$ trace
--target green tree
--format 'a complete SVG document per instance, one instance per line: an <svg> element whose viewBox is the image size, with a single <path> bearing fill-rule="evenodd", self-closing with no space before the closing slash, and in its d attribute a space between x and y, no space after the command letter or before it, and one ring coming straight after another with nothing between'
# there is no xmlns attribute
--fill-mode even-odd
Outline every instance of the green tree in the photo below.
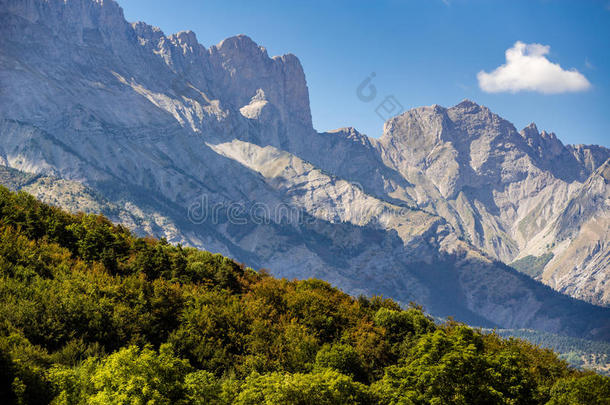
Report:
<svg viewBox="0 0 610 405"><path fill-rule="evenodd" d="M551 391L551 398L547 405L610 405L610 379L593 373L584 376L565 378L558 380L553 387Z"/></svg>
<svg viewBox="0 0 610 405"><path fill-rule="evenodd" d="M12 193L0 186L0 400L10 403L35 404L136 403L279 403L316 404L334 403L441 404L607 404L610 379L571 368L551 350L542 349L519 339L504 339L494 333L486 334L452 321L436 324L416 305L404 310L394 301L380 297L355 299L320 280L291 281L272 277L264 271L256 272L220 255L171 245L167 241L137 237L101 216L68 213L41 203L24 193Z"/></svg>
<svg viewBox="0 0 610 405"><path fill-rule="evenodd" d="M357 352L351 345L345 344L328 344L323 346L317 353L315 363L315 370L320 371L328 368L333 369L341 373L349 376L359 381L366 382L367 378L363 369L362 362Z"/></svg>
<svg viewBox="0 0 610 405"><path fill-rule="evenodd" d="M165 345L160 348L159 353L149 348L140 349L135 346L124 348L100 361L93 367L90 359L88 365L88 372L76 372L70 373L60 369L52 371L51 379L57 383L61 390L56 400L68 404L76 403L101 404L107 405L114 404L173 404L183 400L185 396L185 378L192 370L187 361L175 357L170 346Z"/></svg>
<svg viewBox="0 0 610 405"><path fill-rule="evenodd" d="M332 370L328 369L320 373L302 374L291 374L273 373L264 375L254 374L246 379L240 393L236 399L235 404L248 405L270 404L295 405L316 405L357 404L373 404L377 402L366 385L354 381L349 377Z"/></svg>
<svg viewBox="0 0 610 405"><path fill-rule="evenodd" d="M513 365L510 358L495 358L491 363L485 354L481 336L471 329L462 325L450 325L450 327L437 330L421 337L410 351L403 364L387 367L383 378L373 386L385 403L394 404L404 403L425 404L499 404L532 403L531 392L522 388L523 383L529 387L529 382L521 371Z"/></svg>
<svg viewBox="0 0 610 405"><path fill-rule="evenodd" d="M221 382L210 372L204 370L200 370L186 375L184 384L185 394L185 402L192 404L210 404L208 405L220 404L223 393L223 387Z"/></svg>

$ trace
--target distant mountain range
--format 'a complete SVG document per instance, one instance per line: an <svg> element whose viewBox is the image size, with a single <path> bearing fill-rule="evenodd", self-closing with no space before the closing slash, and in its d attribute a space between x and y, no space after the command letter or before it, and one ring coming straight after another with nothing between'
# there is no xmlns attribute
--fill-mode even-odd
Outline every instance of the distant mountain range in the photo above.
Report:
<svg viewBox="0 0 610 405"><path fill-rule="evenodd" d="M149 234L230 256L251 266L268 268L274 275L292 278L320 277L352 294L383 294L406 304L413 299L437 316L452 316L476 325L509 328L528 328L610 341L610 150L602 146L564 145L554 134L539 130L533 124L520 131L487 108L467 100L451 108L436 106L416 108L386 121L382 138L373 140L350 127L320 134L313 129L305 74L295 55L269 57L265 49L241 34L206 49L189 30L168 36L146 23L127 23L119 6L110 0L0 0L0 158L2 183L68 209L101 212L141 234Z"/></svg>

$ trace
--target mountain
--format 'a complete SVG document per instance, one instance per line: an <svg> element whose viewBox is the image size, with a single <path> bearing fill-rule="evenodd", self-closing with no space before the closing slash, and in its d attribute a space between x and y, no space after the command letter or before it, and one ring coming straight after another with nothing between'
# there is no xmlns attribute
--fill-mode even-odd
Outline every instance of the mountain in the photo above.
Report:
<svg viewBox="0 0 610 405"><path fill-rule="evenodd" d="M494 258L507 263L518 262L526 258L547 258L536 272L530 274L558 290L599 305L609 305L608 283L610 272L608 233L610 206L607 167L610 156L610 149L598 146L564 146L554 134L538 130L534 123L518 132L512 124L483 107L469 101L465 101L449 109L436 106L416 109L389 120L385 126L379 149L385 163L400 172L413 186L401 191L415 200L417 205L445 218L459 235Z"/></svg>
<svg viewBox="0 0 610 405"><path fill-rule="evenodd" d="M502 263L553 253L537 278L555 288L591 302L607 305L607 235L589 232L608 211L603 164L610 156L605 147L564 147L556 137L531 126L520 133L509 123L485 108L467 100L449 109L437 106L414 109L387 121L381 139L372 139L349 127L319 134L312 126L307 84L300 62L294 55L273 56L242 34L205 49L189 31L167 36L158 29L140 22L128 24L116 2L104 0L0 0L0 160L7 185L26 189L43 200L75 210L101 211L137 232L223 254L286 278L322 278L354 295L384 294L405 305L413 299L437 316L452 316L478 325L536 329L604 340L610 339L610 311L563 295ZM578 267L574 271L556 263L564 257ZM587 216L568 215L568 205ZM600 196L592 204L589 192Z"/></svg>

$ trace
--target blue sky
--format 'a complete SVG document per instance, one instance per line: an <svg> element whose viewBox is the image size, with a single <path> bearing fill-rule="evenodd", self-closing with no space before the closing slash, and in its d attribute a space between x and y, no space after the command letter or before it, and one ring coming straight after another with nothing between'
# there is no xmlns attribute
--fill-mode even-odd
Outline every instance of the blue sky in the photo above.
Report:
<svg viewBox="0 0 610 405"><path fill-rule="evenodd" d="M354 0L267 1L185 0L118 0L129 21L143 21L161 28L167 34L188 29L194 31L202 44L208 47L230 36L243 33L267 49L270 55L293 53L299 57L306 73L315 128L320 131L346 126L352 126L373 137L381 136L383 123L375 109L389 95L405 109L432 104L451 106L467 98L484 105L514 123L518 130L533 121L542 129L555 132L564 143L593 143L610 146L610 0L380 0L367 2ZM514 83L503 87L500 78L483 92L476 76L481 70L490 73L506 62L505 52L518 41L527 44L540 44L551 48L531 47L526 49L537 56L538 65L525 62L511 68L513 78L538 78L547 83L522 86ZM372 82L378 95L368 103L357 97L357 86L374 71ZM575 69L579 74L573 86L568 86L566 72ZM560 65L564 72L549 80L551 63ZM541 68L536 72L528 72L536 66Z"/></svg>

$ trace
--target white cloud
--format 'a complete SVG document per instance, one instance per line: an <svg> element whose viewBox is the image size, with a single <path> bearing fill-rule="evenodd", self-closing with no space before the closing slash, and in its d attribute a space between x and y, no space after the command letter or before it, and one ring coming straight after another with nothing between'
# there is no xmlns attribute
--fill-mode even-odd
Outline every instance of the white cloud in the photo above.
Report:
<svg viewBox="0 0 610 405"><path fill-rule="evenodd" d="M506 92L533 91L548 94L582 91L586 90L592 86L583 74L574 69L564 70L559 64L553 63L546 58L550 50L550 46L538 44L526 44L519 41L506 51L506 63L500 66L490 73L480 71L477 75L480 88L484 91L490 93Z"/></svg>

